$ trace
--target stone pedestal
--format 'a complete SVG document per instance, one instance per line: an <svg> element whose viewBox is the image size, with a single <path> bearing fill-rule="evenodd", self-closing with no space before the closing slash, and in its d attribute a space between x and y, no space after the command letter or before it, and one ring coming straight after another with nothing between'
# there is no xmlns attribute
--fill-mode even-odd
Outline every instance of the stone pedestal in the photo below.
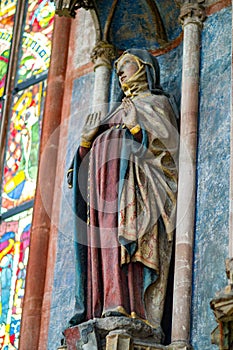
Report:
<svg viewBox="0 0 233 350"><path fill-rule="evenodd" d="M167 347L161 345L163 334L161 329L155 329L144 322L140 320L133 319L126 317L109 317L101 319L94 319L76 326L69 328L64 331L66 342L66 348L63 349L72 350L156 350L167 349Z"/></svg>

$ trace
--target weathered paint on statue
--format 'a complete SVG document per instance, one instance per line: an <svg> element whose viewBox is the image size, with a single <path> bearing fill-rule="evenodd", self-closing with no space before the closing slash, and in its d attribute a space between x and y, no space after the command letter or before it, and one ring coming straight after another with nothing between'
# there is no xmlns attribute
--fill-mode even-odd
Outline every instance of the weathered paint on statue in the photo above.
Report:
<svg viewBox="0 0 233 350"><path fill-rule="evenodd" d="M160 85L159 67L156 58L144 50L131 49L125 52L116 62L116 68L122 92L116 107L105 117L96 112L88 116L81 134L81 141L71 168L68 173L68 183L75 191L76 235L75 239L76 259L76 302L77 312L70 322L72 326L94 317L123 316L141 319L155 327L159 327L162 318L175 223L177 182L177 170L176 161L178 149L178 135L176 125L176 118L171 101Z"/></svg>

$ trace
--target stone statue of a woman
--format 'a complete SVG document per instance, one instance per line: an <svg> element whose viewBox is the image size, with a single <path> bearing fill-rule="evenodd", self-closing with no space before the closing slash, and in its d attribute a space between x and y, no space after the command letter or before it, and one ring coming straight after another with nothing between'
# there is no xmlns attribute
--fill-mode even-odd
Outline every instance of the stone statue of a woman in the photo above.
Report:
<svg viewBox="0 0 233 350"><path fill-rule="evenodd" d="M74 325L96 317L121 316L141 319L155 327L159 326L162 318L175 222L177 183L177 170L176 161L178 149L178 137L175 114L168 95L161 89L159 67L156 58L145 50L132 49L125 51L115 64L122 92L119 104L105 117L101 117L100 113L94 113L88 116L81 134L81 140L71 168L68 173L68 182L75 192L76 230L76 302L77 312L70 322Z"/></svg>

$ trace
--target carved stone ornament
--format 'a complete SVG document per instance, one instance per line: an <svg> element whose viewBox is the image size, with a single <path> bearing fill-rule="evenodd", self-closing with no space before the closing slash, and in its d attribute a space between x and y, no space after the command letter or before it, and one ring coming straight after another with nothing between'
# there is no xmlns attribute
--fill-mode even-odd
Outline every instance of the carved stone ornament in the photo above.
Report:
<svg viewBox="0 0 233 350"><path fill-rule="evenodd" d="M100 66L107 66L110 70L111 68L111 62L116 56L116 51L113 45L108 43L107 41L99 41L94 48L91 55L91 59L95 66L94 65L94 69L95 69Z"/></svg>
<svg viewBox="0 0 233 350"><path fill-rule="evenodd" d="M92 0L54 0L56 11L55 11L59 16L63 16L75 18L76 12L79 8L83 8L87 10L95 8Z"/></svg>
<svg viewBox="0 0 233 350"><path fill-rule="evenodd" d="M204 6L200 5L200 0L199 2L191 3L193 2L184 3L184 4L181 8L179 19L180 23L184 26L190 23L194 23L200 26L201 27L203 26L203 22L205 19L206 18Z"/></svg>
<svg viewBox="0 0 233 350"><path fill-rule="evenodd" d="M218 321L218 326L213 330L211 334L211 338L212 344L218 345L221 350L229 350L233 348L233 259L226 259L226 270L227 276L229 280L229 284L221 291L217 295L210 303L210 305L214 313L217 323Z"/></svg>

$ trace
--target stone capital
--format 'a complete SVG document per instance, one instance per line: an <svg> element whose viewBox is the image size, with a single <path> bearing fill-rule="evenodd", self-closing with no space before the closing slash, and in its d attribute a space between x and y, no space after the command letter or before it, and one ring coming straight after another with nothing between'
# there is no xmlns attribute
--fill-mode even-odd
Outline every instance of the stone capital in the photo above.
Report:
<svg viewBox="0 0 233 350"><path fill-rule="evenodd" d="M196 24L202 29L203 23L206 17L205 13L205 9L200 3L200 1L197 2L192 2L184 3L181 8L179 19L179 20L183 27L191 23Z"/></svg>
<svg viewBox="0 0 233 350"><path fill-rule="evenodd" d="M60 16L70 17L75 18L76 12L79 8L83 8L87 10L93 9L94 7L93 1L91 0L53 0L53 1L55 4L56 10L56 14L58 14Z"/></svg>
<svg viewBox="0 0 233 350"><path fill-rule="evenodd" d="M107 66L110 70L112 66L111 64L112 60L116 57L116 52L114 46L106 41L99 41L96 45L92 51L91 57L92 61L94 64L94 71L97 67L102 66Z"/></svg>

